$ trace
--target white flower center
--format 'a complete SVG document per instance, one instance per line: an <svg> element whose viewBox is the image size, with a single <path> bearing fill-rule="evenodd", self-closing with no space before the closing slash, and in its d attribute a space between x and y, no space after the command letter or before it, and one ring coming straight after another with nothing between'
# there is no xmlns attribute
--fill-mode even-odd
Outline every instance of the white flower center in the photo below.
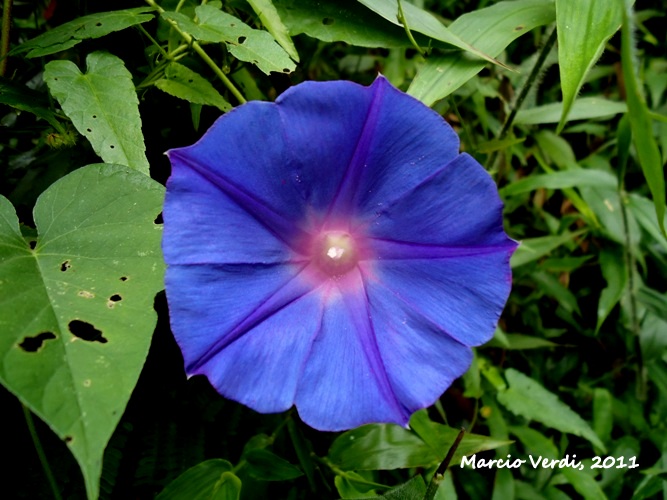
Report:
<svg viewBox="0 0 667 500"><path fill-rule="evenodd" d="M354 267L357 263L358 257L354 239L347 233L335 231L323 234L320 240L320 243L316 245L317 248L315 256L317 262L320 268L328 274L335 276L339 276L346 273Z"/></svg>

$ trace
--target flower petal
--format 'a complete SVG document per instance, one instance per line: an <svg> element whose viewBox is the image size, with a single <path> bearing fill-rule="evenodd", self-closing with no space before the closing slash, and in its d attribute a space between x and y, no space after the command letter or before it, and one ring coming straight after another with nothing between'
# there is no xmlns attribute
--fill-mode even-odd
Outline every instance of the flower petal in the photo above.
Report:
<svg viewBox="0 0 667 500"><path fill-rule="evenodd" d="M252 317L256 323L271 312L279 310L285 304L306 293L313 287L296 290L289 287L290 282L294 284L300 269L297 265L216 265L168 266L165 281L170 310L170 320L175 337L183 352L186 370L189 375L194 375L205 361L244 333L240 328Z"/></svg>
<svg viewBox="0 0 667 500"><path fill-rule="evenodd" d="M467 346L480 345L491 338L511 288L511 277L509 262L512 249L501 252L478 255L437 259L413 259L381 261L382 265L373 267L374 276L367 281L374 297L383 294L390 294L396 297L414 312L440 328L450 337Z"/></svg>
<svg viewBox="0 0 667 500"><path fill-rule="evenodd" d="M377 345L375 329L370 320L367 300L362 283L353 290L342 295L335 285L323 291L317 290L326 300L319 334L314 342L296 394L296 404L300 417L309 425L320 430L334 431L348 429L372 422L387 422L407 424L410 414L397 400L387 376ZM357 280L362 280L359 271L354 271Z"/></svg>
<svg viewBox="0 0 667 500"><path fill-rule="evenodd" d="M299 238L299 226L292 221L303 219L304 205L286 153L282 124L275 103L251 102L222 116L194 146L170 150L168 154L177 174L179 170L189 170L197 173L219 189L221 194L234 202L287 244Z"/></svg>
<svg viewBox="0 0 667 500"><path fill-rule="evenodd" d="M329 216L336 220L347 217L353 212L355 218L372 213L381 201L395 198L396 194L410 189L458 155L459 141L457 135L438 114L392 86L384 77L379 76L369 88L346 82L307 82L287 91L276 100L285 124L285 137L295 174L301 182L303 196L316 211L328 210Z"/></svg>
<svg viewBox="0 0 667 500"><path fill-rule="evenodd" d="M168 265L185 264L213 264L268 263L285 262L295 258L293 254L281 239L264 224L250 214L248 210L232 199L215 184L200 172L190 167L190 163L175 153L170 156L173 165L172 174L168 181L163 215L165 220L163 242L164 258Z"/></svg>
<svg viewBox="0 0 667 500"><path fill-rule="evenodd" d="M285 146L289 154L289 165L291 176L300 192L300 197L316 215L324 215L334 199L344 177L355 157L373 99L372 89L350 82L337 81L333 82L305 82L284 92L275 102L283 124Z"/></svg>
<svg viewBox="0 0 667 500"><path fill-rule="evenodd" d="M415 99L392 86L384 77L380 76L367 90L374 95L367 113L367 118L354 155L348 165L345 179L341 185L332 213L355 213L355 217L372 216L386 201L395 199L398 195L410 190L457 156L459 152L459 139L455 132L438 114Z"/></svg>
<svg viewBox="0 0 667 500"><path fill-rule="evenodd" d="M444 249L437 247L447 247L454 254L465 254L467 249L472 254L497 251L504 252L515 249L516 243L507 237L502 226L502 203L497 193L497 189L489 174L471 157L464 152L421 183L397 198L389 202L378 211L372 221L365 221L369 237L379 240L371 245L382 259L423 257L441 257ZM411 244L403 247L390 243L402 243Z"/></svg>
<svg viewBox="0 0 667 500"><path fill-rule="evenodd" d="M381 287L374 286L371 280L368 286L368 291L374 327L377 334L378 347L392 387L397 397L410 412L432 405L452 382L467 370L472 360L472 353L469 347L465 346L453 339L437 325L431 322L396 295Z"/></svg>
<svg viewBox="0 0 667 500"><path fill-rule="evenodd" d="M293 405L300 377L314 338L319 330L321 318L321 300L314 292L297 298L264 319L228 345L198 368L197 373L205 374L213 385L222 395L248 406L259 412L269 413L285 411Z"/></svg>

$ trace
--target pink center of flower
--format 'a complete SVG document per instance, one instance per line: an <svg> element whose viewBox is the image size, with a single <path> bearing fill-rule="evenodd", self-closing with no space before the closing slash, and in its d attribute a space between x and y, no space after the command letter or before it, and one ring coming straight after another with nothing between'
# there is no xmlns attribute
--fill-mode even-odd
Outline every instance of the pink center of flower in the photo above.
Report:
<svg viewBox="0 0 667 500"><path fill-rule="evenodd" d="M345 274L357 265L359 258L359 253L354 238L345 232L339 231L330 231L322 234L315 240L313 251L313 260L322 271L327 274L334 277L340 276Z"/></svg>

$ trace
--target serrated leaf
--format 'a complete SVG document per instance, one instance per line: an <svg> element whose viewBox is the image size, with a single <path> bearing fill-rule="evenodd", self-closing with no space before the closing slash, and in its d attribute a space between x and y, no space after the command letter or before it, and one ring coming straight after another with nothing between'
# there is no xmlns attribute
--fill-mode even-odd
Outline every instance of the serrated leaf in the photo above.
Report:
<svg viewBox="0 0 667 500"><path fill-rule="evenodd" d="M23 85L19 85L5 78L0 78L0 104L4 104L19 110L29 112L46 121L58 130L62 130L62 126L56 118L54 113L48 107L48 102L45 95L29 88Z"/></svg>
<svg viewBox="0 0 667 500"><path fill-rule="evenodd" d="M195 9L197 20L196 22L181 13L169 12L162 13L162 17L177 23L180 28L196 39L201 41L219 43L225 43L230 53L240 60L250 62L267 74L273 71L287 73L293 71L296 66L287 53L273 38L267 31L253 29L237 18L210 5L201 5Z"/></svg>
<svg viewBox="0 0 667 500"><path fill-rule="evenodd" d="M620 300L627 285L628 275L625 257L623 252L623 248L613 245L607 245L600 250L600 267L604 278L607 283L606 287L601 292L597 310L597 316L596 333L598 333L603 323L615 306Z"/></svg>
<svg viewBox="0 0 667 500"><path fill-rule="evenodd" d="M449 26L450 31L468 43L492 57L497 57L513 40L537 27L549 24L555 20L555 10L553 2L549 0L515 0L513 1L502 1L489 7L477 10L461 16ZM486 61L470 60L464 52L437 57L430 57L418 71L408 90L409 94L430 106L437 101L449 95L477 74L486 66Z"/></svg>
<svg viewBox="0 0 667 500"><path fill-rule="evenodd" d="M391 48L408 47L412 46L403 28L389 22L378 16L355 0L273 0L274 4L291 35L295 36L304 33L309 36L325 42L334 42L339 41L357 46L374 48L378 47ZM428 45L428 39L416 32L415 37L419 45Z"/></svg>
<svg viewBox="0 0 667 500"><path fill-rule="evenodd" d="M446 27L436 18L430 13L418 7L407 1L401 3L402 10L407 24L410 30L419 32L435 40L439 40L492 63L502 65L492 57L468 42L464 41L452 31ZM401 23L398 18L399 9L398 0L357 0L362 4L393 24L401 27Z"/></svg>
<svg viewBox="0 0 667 500"><path fill-rule="evenodd" d="M632 9L630 0L623 0L625 4L623 19L621 51L621 65L626 87L626 97L629 113L628 112L633 139L639 162L652 195L658 224L663 235L667 237L664 223L666 207L665 181L662 160L653 133L653 124L649 112L635 68L634 59L634 49L632 37Z"/></svg>
<svg viewBox="0 0 667 500"><path fill-rule="evenodd" d="M84 75L74 63L67 61L51 61L45 66L44 79L53 95L78 131L88 139L96 153L107 163L126 165L148 175L149 169L141 127L137 96L131 75L122 60L111 54L103 52L92 52L86 59L87 70Z"/></svg>
<svg viewBox="0 0 667 500"><path fill-rule="evenodd" d="M155 84L159 89L171 95L195 104L199 104L215 106L223 112L227 112L231 109L231 105L225 100L209 81L187 67L177 62L171 62L167 67L165 71L165 77L157 81Z"/></svg>
<svg viewBox="0 0 667 500"><path fill-rule="evenodd" d="M299 55L289 35L288 31L281 18L276 8L271 0L247 0L261 21L268 31L283 48L294 61L299 62Z"/></svg>
<svg viewBox="0 0 667 500"><path fill-rule="evenodd" d="M558 59L563 99L563 106L557 130L559 134L568 119L568 115L589 71L597 61L602 53L606 43L620 27L622 22L622 0L555 0L556 12L558 47Z"/></svg>
<svg viewBox="0 0 667 500"><path fill-rule="evenodd" d="M516 415L539 422L550 428L580 436L586 439L601 450L606 451L605 447L588 423L563 402L554 394L549 391L536 381L516 370L510 368L504 372L509 386L506 390L498 392L497 397L498 401L509 410Z"/></svg>
<svg viewBox="0 0 667 500"><path fill-rule="evenodd" d="M624 102L612 101L602 97L585 97L576 100L569 111L568 117L568 121L588 119L599 119L610 118L618 114L625 113L629 110ZM564 106L562 102L558 102L532 108L524 109L518 112L515 121L518 124L529 125L536 124L557 123L562 118Z"/></svg>
<svg viewBox="0 0 667 500"><path fill-rule="evenodd" d="M151 7L140 7L129 9L98 13L80 17L74 20L61 25L34 38L16 47L11 53L17 53L28 52L25 57L32 58L53 54L71 48L85 39L99 38L113 32L122 30L132 26L146 22L154 18L149 12L155 10Z"/></svg>
<svg viewBox="0 0 667 500"><path fill-rule="evenodd" d="M164 489L156 498L156 500L239 500L242 486L241 480L232 472L233 467L228 461L220 459L212 459L200 463L184 472L168 485Z"/></svg>
<svg viewBox="0 0 667 500"><path fill-rule="evenodd" d="M104 449L125 408L145 360L156 320L153 304L155 294L163 288L163 263L160 247L161 227L153 222L161 209L165 189L149 178L126 167L102 164L78 169L50 186L38 199L33 213L38 235L28 241L22 236L14 209L7 199L0 197L0 365L0 382L49 425L66 443L81 467L89 498L96 498Z"/></svg>

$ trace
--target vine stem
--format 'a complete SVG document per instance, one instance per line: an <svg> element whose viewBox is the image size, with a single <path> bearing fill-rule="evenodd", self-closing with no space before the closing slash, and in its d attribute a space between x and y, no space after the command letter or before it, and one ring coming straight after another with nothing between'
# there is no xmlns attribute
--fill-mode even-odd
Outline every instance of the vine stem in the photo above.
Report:
<svg viewBox="0 0 667 500"><path fill-rule="evenodd" d="M62 499L56 482L49 465L38 435L35 428L31 412L24 404L21 404L28 429L41 464L53 494L53 496L56 500L60 500Z"/></svg>
<svg viewBox="0 0 667 500"><path fill-rule="evenodd" d="M529 92L538 79L539 74L547 57L555 43L557 36L557 31L555 26L542 48L534 65L526 81L522 87L515 101L512 111L503 125L497 139L499 141L505 138L511 128L522 105ZM486 163L487 170L494 166L497 156L497 151L490 155Z"/></svg>
<svg viewBox="0 0 667 500"><path fill-rule="evenodd" d="M183 39L186 43L190 45L193 49L215 73L234 96L240 104L248 102L231 81L191 35L181 30L177 23L170 19L165 19L170 25ZM153 0L145 0L147 4L158 10L161 14L166 11Z"/></svg>
<svg viewBox="0 0 667 500"><path fill-rule="evenodd" d="M404 29L409 40L413 46L418 52L421 56L425 56L425 52L419 45L414 38L410 29L408 25L407 20L403 12L401 0L398 0L398 11L397 18L399 22L403 25Z"/></svg>
<svg viewBox="0 0 667 500"><path fill-rule="evenodd" d="M13 0L3 0L3 10L1 30L0 41L0 76L5 76L7 65L7 58L9 50L10 40L11 15Z"/></svg>
<svg viewBox="0 0 667 500"><path fill-rule="evenodd" d="M466 431L462 427L454 442L450 448L445 458L434 474L429 484L426 492L422 500L433 500L437 492L441 482L444 480L444 476L457 449Z"/></svg>
<svg viewBox="0 0 667 500"><path fill-rule="evenodd" d="M145 29L141 24L136 25L138 28L149 40L158 50L165 59L169 59L169 55L162 47Z"/></svg>

